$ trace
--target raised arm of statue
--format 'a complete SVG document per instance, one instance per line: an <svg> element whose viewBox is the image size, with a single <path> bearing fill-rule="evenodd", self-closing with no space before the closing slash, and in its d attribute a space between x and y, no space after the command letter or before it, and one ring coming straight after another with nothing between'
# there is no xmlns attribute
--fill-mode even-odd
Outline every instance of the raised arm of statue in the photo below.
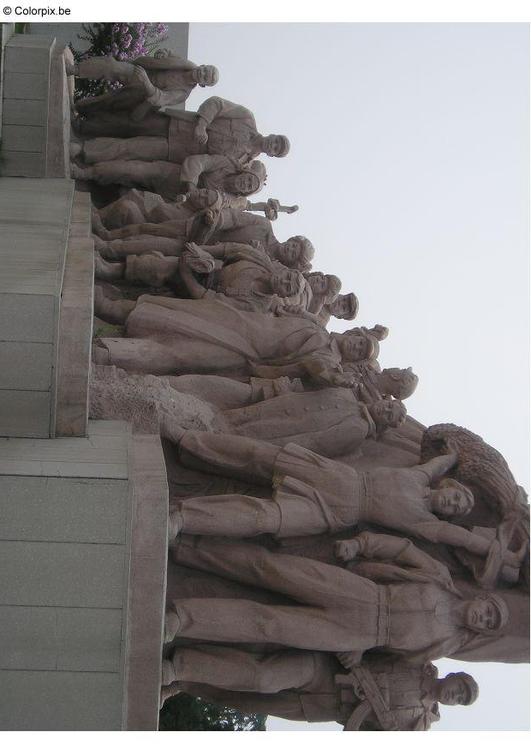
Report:
<svg viewBox="0 0 531 750"><path fill-rule="evenodd" d="M172 53L155 57L156 56L143 56L133 60L134 63L141 66L147 70L191 70L197 67L195 63L180 56Z"/></svg>
<svg viewBox="0 0 531 750"><path fill-rule="evenodd" d="M334 366L323 357L305 357L301 363L307 374L316 384L327 385L338 387L351 387L353 383L353 379L350 375L343 373L338 365Z"/></svg>
<svg viewBox="0 0 531 750"><path fill-rule="evenodd" d="M243 256L254 257L258 253L258 258L262 255L254 247L244 243L230 242L223 242L212 245L202 245L201 248L205 251L211 254L214 258L226 261L239 259Z"/></svg>
<svg viewBox="0 0 531 750"><path fill-rule="evenodd" d="M192 270L188 264L186 254L183 254L179 261L179 272L182 280L185 284L190 295L194 299L200 299L204 297L207 292L206 288L198 282L194 275Z"/></svg>
<svg viewBox="0 0 531 750"><path fill-rule="evenodd" d="M199 107L197 111L198 117L202 119L207 126L211 124L213 120L219 117L228 118L249 119L254 125L254 117L251 111L245 107L216 96L212 96L205 100Z"/></svg>
<svg viewBox="0 0 531 750"><path fill-rule="evenodd" d="M357 542L357 555L368 558L392 563L402 567L413 568L426 573L431 577L451 581L450 575L446 566L436 560L432 557L415 546L411 540L385 534L378 534L366 531L359 534L353 541Z"/></svg>
<svg viewBox="0 0 531 750"><path fill-rule="evenodd" d="M226 156L220 155L201 154L197 155L188 156L184 161L181 168L181 182L188 183L197 186L201 174L223 168L228 165L229 160Z"/></svg>
<svg viewBox="0 0 531 750"><path fill-rule="evenodd" d="M429 461L414 468L419 471L421 471L425 474L430 484L437 482L440 479L457 463L458 457L456 453L450 453L435 457Z"/></svg>

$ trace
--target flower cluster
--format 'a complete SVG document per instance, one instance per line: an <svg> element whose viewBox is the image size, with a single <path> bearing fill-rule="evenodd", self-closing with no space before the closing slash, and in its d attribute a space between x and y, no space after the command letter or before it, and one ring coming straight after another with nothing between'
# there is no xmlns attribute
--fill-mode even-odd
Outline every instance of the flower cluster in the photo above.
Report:
<svg viewBox="0 0 531 750"><path fill-rule="evenodd" d="M96 23L82 25L83 34L78 34L79 39L89 43L88 50L80 52L71 47L76 62L95 56L111 56L120 61L131 61L138 57L152 54L167 37L168 27L163 23ZM120 88L121 84L116 82L78 80L76 89L75 99L97 95Z"/></svg>

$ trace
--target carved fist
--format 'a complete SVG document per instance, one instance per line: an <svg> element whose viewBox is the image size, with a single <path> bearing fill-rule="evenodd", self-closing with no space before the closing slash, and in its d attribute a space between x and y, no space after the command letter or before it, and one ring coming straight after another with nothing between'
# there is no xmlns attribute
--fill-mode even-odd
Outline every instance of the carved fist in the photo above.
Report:
<svg viewBox="0 0 531 750"><path fill-rule="evenodd" d="M356 383L356 379L354 375L350 374L336 374L332 376L331 381L332 384L338 387L353 387Z"/></svg>
<svg viewBox="0 0 531 750"><path fill-rule="evenodd" d="M356 558L359 552L359 542L355 539L351 540L345 540L337 541L334 546L335 554L338 559L344 562L348 562Z"/></svg>
<svg viewBox="0 0 531 750"><path fill-rule="evenodd" d="M351 669L359 664L359 656L356 652L350 651L344 652L337 652L336 655L337 658L343 667L347 669Z"/></svg>
<svg viewBox="0 0 531 750"><path fill-rule="evenodd" d="M199 120L195 128L194 133L194 138L198 144L206 144L208 139L208 135L206 131L206 125L203 120Z"/></svg>
<svg viewBox="0 0 531 750"><path fill-rule="evenodd" d="M203 216L203 220L206 225L210 226L214 225L220 213L212 209L205 209Z"/></svg>
<svg viewBox="0 0 531 750"><path fill-rule="evenodd" d="M280 206L280 202L276 199L268 199L267 203L264 211L266 218L272 221L276 220L278 217L278 213Z"/></svg>
<svg viewBox="0 0 531 750"><path fill-rule="evenodd" d="M133 68L131 82L133 85L137 85L142 87L148 97L152 95L155 91L155 88L151 82L144 68L138 65L134 65Z"/></svg>

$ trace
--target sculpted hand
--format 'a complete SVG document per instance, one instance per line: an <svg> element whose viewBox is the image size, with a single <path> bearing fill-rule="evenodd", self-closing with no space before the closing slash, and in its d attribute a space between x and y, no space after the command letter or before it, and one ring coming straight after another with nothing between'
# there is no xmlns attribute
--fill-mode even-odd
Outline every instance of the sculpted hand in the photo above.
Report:
<svg viewBox="0 0 531 750"><path fill-rule="evenodd" d="M334 546L335 554L338 559L344 562L350 561L356 558L359 552L359 542L355 539L350 540L345 540L337 541Z"/></svg>
<svg viewBox="0 0 531 750"><path fill-rule="evenodd" d="M360 655L358 652L350 651L344 652L337 652L336 655L337 658L343 667L347 669L351 669L359 664L360 660Z"/></svg>
<svg viewBox="0 0 531 750"><path fill-rule="evenodd" d="M356 379L354 375L346 374L334 374L330 379L330 383L335 386L340 387L353 387L356 383Z"/></svg>
<svg viewBox="0 0 531 750"><path fill-rule="evenodd" d="M156 89L151 82L144 68L138 65L134 65L131 78L131 84L142 87L147 97L152 96L156 91Z"/></svg>
<svg viewBox="0 0 531 750"><path fill-rule="evenodd" d="M194 131L194 139L200 144L206 144L208 139L208 135L206 129L206 124L201 118L197 124Z"/></svg>
<svg viewBox="0 0 531 750"><path fill-rule="evenodd" d="M280 202L276 199L269 199L264 210L266 218L272 221L276 220L278 217L278 211L280 206Z"/></svg>
<svg viewBox="0 0 531 750"><path fill-rule="evenodd" d="M206 209L203 214L203 220L206 225L210 226L214 225L220 213L211 209Z"/></svg>

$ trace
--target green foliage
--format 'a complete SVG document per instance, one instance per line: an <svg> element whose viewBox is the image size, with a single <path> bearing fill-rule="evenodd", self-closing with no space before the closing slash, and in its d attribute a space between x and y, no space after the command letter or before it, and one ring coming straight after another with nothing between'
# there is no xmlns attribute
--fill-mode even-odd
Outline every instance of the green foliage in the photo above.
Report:
<svg viewBox="0 0 531 750"><path fill-rule="evenodd" d="M89 43L88 49L82 53L70 45L76 63L90 57L99 56L110 56L120 61L131 61L141 56L152 55L159 46L167 37L168 28L166 24L158 23L98 23L82 24L82 33L77 35L79 40ZM75 99L99 95L117 90L122 86L118 82L82 79L76 79Z"/></svg>
<svg viewBox="0 0 531 750"><path fill-rule="evenodd" d="M265 723L266 717L254 714L246 715L233 709L214 706L202 700L183 693L181 693L166 701L159 714L159 731L266 731Z"/></svg>

